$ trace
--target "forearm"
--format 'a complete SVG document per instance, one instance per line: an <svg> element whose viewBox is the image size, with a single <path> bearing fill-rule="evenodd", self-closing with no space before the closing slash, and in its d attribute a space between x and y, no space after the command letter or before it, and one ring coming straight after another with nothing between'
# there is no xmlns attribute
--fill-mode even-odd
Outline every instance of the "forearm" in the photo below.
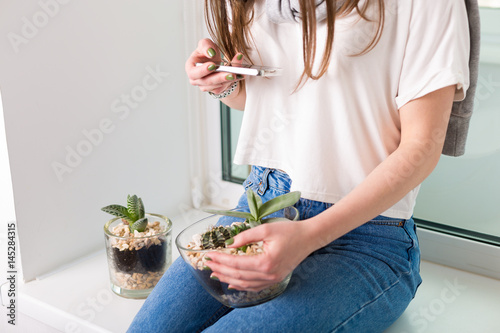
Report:
<svg viewBox="0 0 500 333"><path fill-rule="evenodd" d="M330 208L312 219L315 221L306 221L310 224L311 236L314 250L327 244L377 216L394 205L410 191L420 184L433 170L439 158L441 146L434 147L433 151L425 151L426 147L416 143L411 147L400 147L375 169L371 172L367 178L346 196ZM423 160L415 161L413 156L419 156Z"/></svg>
<svg viewBox="0 0 500 333"><path fill-rule="evenodd" d="M220 99L223 103L231 108L243 111L245 106L246 98L246 92L244 86L240 80L237 87L234 92L225 98Z"/></svg>

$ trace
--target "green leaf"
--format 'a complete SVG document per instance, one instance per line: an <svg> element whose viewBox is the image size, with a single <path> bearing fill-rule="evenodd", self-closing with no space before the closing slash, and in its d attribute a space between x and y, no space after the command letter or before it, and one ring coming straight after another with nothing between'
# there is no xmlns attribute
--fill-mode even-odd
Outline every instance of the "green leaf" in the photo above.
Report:
<svg viewBox="0 0 500 333"><path fill-rule="evenodd" d="M122 205L113 204L115 205L109 205L105 207L101 208L101 210L105 212L113 215L120 218L123 218L129 221L133 221L126 207L120 206Z"/></svg>
<svg viewBox="0 0 500 333"><path fill-rule="evenodd" d="M253 215L247 212L238 211L230 210L220 210L204 209L205 212L212 214L229 216L246 219L253 219Z"/></svg>
<svg viewBox="0 0 500 333"><path fill-rule="evenodd" d="M132 224L130 226L131 231L134 232L134 230L137 230L139 232L143 232L146 228L148 224L148 220L147 217L145 217L136 221Z"/></svg>
<svg viewBox="0 0 500 333"><path fill-rule="evenodd" d="M253 228L258 226L262 224L263 223L259 220L248 220L248 224L249 223L251 228Z"/></svg>
<svg viewBox="0 0 500 333"><path fill-rule="evenodd" d="M145 217L145 210L143 202L141 198L138 198L138 218L141 219Z"/></svg>
<svg viewBox="0 0 500 333"><path fill-rule="evenodd" d="M135 195L131 195L133 196L128 195L127 198L127 209L130 215L133 219L134 222L140 218L138 214L138 197Z"/></svg>
<svg viewBox="0 0 500 333"><path fill-rule="evenodd" d="M294 191L274 198L266 202L261 206L259 214L260 219L266 216L276 212L287 207L294 205L300 198L301 193L298 191Z"/></svg>
<svg viewBox="0 0 500 333"><path fill-rule="evenodd" d="M254 221L258 219L259 212L259 209L262 204L262 200L261 199L254 191L249 188L246 193L247 195L247 200L250 212L253 217Z"/></svg>
<svg viewBox="0 0 500 333"><path fill-rule="evenodd" d="M261 207L263 203L262 204L262 199L258 194L254 192L254 195L257 206L257 210L260 210Z"/></svg>
<svg viewBox="0 0 500 333"><path fill-rule="evenodd" d="M244 223L240 225L234 225L230 227L230 233L232 237L233 237L242 232L249 229L250 227L248 224Z"/></svg>

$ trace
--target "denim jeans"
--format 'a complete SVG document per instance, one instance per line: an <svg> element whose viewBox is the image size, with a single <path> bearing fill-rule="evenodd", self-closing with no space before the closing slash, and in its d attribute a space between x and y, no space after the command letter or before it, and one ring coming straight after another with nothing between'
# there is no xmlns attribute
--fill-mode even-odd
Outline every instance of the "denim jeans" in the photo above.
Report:
<svg viewBox="0 0 500 333"><path fill-rule="evenodd" d="M224 306L207 293L189 272L187 265L181 258L175 261L156 286L133 321L128 332L253 332L371 332L382 332L402 314L414 296L418 286L421 282L419 271L420 253L413 219L404 220L378 216L311 254L294 270L290 283L284 293L271 301L254 307L235 309ZM278 170L252 166L252 172L244 184L244 188L252 188L265 201L278 195L289 192L291 181L287 174ZM303 199L296 204L302 219L310 218L328 208L332 204ZM242 195L238 206L246 206L246 196Z"/></svg>

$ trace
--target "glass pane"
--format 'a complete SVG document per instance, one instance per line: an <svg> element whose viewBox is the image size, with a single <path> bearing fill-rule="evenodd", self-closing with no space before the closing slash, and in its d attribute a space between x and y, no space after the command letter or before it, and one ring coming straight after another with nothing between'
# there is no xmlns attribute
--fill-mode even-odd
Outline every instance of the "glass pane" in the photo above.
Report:
<svg viewBox="0 0 500 333"><path fill-rule="evenodd" d="M471 119L465 156L453 157L442 156L437 168L433 173L423 184L417 202L415 217L426 220L471 231L500 237L500 211L498 207L500 200L500 60L500 11L491 9L481 9L482 33L481 59L474 114Z"/></svg>
<svg viewBox="0 0 500 333"><path fill-rule="evenodd" d="M480 7L487 7L500 8L500 0L479 0L478 3Z"/></svg>
<svg viewBox="0 0 500 333"><path fill-rule="evenodd" d="M222 140L222 158L223 180L241 184L247 177L250 171L250 167L247 165L237 165L232 162L236 149L240 129L243 116L243 111L232 109L221 103L221 118Z"/></svg>
<svg viewBox="0 0 500 333"><path fill-rule="evenodd" d="M233 157L235 153L238 139L239 135L239 131L242 121L243 115L243 111L238 110L230 109L230 115L231 113L230 120L232 129L237 129L239 130L233 130L229 133L231 133L231 156ZM249 173L249 166L245 165L237 165L233 163L231 169L233 177L240 179L246 179Z"/></svg>

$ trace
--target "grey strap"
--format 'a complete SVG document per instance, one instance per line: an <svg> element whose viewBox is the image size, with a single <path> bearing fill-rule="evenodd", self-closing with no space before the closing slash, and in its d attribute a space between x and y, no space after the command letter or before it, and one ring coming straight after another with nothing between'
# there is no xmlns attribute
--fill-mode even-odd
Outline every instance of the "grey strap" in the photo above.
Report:
<svg viewBox="0 0 500 333"><path fill-rule="evenodd" d="M451 156L460 156L465 153L465 149L470 120L473 110L478 77L479 65L480 35L480 20L478 4L478 0L465 0L468 15L470 35L470 51L469 66L470 84L465 99L459 102L454 102L442 153Z"/></svg>

